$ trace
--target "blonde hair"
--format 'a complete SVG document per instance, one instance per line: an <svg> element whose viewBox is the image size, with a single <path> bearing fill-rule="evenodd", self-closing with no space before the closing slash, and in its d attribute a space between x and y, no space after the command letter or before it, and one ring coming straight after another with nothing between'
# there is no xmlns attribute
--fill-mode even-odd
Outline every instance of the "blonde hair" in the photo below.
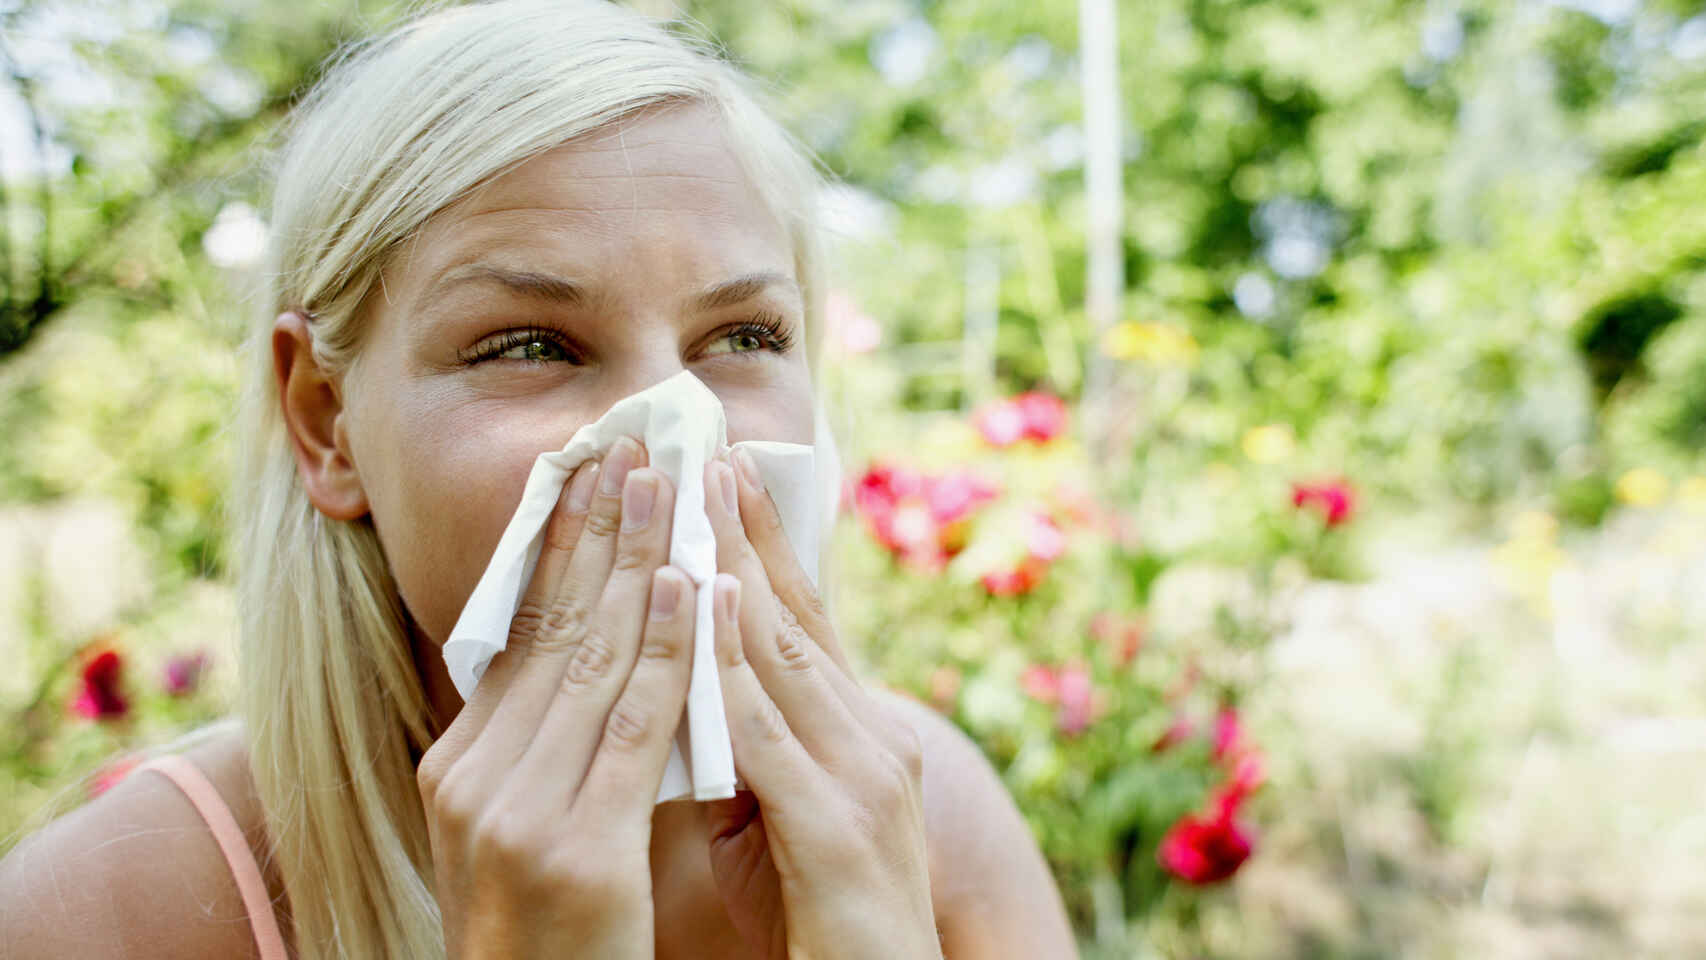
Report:
<svg viewBox="0 0 1706 960"><path fill-rule="evenodd" d="M743 76L704 47L629 11L592 0L504 0L432 12L344 53L298 110L276 173L269 269L272 288L249 345L248 385L240 410L239 457L233 506L241 625L241 708L276 865L289 897L297 954L302 957L442 957L444 950L428 842L411 753L429 746L428 713L411 653L406 615L371 523L327 520L310 503L298 477L273 375L270 333L274 315L292 309L310 316L314 358L333 377L348 369L362 347L366 300L389 257L439 211L485 181L542 152L653 105L695 101L717 109L751 180L793 241L797 277L805 295L807 345L815 368L822 294L811 212L820 180L812 162L765 112Z"/></svg>

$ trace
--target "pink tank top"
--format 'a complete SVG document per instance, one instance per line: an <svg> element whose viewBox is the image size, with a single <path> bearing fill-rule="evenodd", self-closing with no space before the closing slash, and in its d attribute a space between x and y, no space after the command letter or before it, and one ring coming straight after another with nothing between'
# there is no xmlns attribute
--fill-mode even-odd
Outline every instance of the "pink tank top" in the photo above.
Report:
<svg viewBox="0 0 1706 960"><path fill-rule="evenodd" d="M262 960L287 960L285 946L262 874L239 825L215 787L198 768L182 756L166 755L151 760L137 767L132 773L151 770L166 776L184 793L207 824L228 864L247 911Z"/></svg>

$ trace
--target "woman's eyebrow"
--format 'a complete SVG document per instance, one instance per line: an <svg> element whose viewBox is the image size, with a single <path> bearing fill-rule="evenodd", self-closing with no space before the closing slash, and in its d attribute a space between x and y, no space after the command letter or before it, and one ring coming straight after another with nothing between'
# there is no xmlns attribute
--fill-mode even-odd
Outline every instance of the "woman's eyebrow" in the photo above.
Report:
<svg viewBox="0 0 1706 960"><path fill-rule="evenodd" d="M584 305L589 298L586 289L581 285L566 279L538 272L513 270L489 264L475 263L456 268L439 277L428 289L426 296L433 299L455 287L470 283L495 283L524 296L571 306Z"/></svg>
<svg viewBox="0 0 1706 960"><path fill-rule="evenodd" d="M740 303L758 296L772 286L784 287L798 296L798 288L793 278L778 272L767 271L748 274L709 286L696 296L692 302L695 308L705 311Z"/></svg>

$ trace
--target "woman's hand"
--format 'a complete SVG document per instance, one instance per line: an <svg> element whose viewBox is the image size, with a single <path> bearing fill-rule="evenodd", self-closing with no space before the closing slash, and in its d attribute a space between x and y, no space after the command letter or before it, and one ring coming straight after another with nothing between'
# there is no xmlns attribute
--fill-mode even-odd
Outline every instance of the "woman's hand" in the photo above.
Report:
<svg viewBox="0 0 1706 960"><path fill-rule="evenodd" d="M707 510L718 538L720 571L715 586L716 651L736 765L751 792L712 805L708 818L712 871L727 912L743 937L762 960L880 960L941 957L932 907L922 792L922 752L916 731L878 706L851 678L815 589L802 571L751 459L737 454L738 471L714 462L706 471Z"/></svg>
<svg viewBox="0 0 1706 960"><path fill-rule="evenodd" d="M583 465L568 484L547 527L540 560L510 629L507 648L494 659L469 702L421 760L418 778L428 826L449 958L653 957L654 924L649 852L653 806L686 696L693 643L694 586L683 572L666 566L674 492L662 474L643 466L641 445L625 438L609 450L601 466Z"/></svg>

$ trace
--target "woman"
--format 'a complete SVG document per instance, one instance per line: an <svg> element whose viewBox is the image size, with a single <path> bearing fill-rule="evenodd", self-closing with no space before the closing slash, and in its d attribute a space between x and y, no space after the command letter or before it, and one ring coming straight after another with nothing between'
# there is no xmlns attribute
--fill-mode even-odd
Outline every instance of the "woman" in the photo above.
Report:
<svg viewBox="0 0 1706 960"><path fill-rule="evenodd" d="M0 873L8 957L120 956L483 957L1054 957L1074 952L1058 896L1029 833L976 748L931 712L858 685L759 484L738 464L713 463L703 479L718 543L717 658L737 768L751 791L717 802L652 804L686 690L694 585L666 562L672 485L626 440L566 485L508 643L465 705L448 679L439 651L516 504L531 462L623 397L689 369L722 400L731 438L813 442L813 364L821 295L810 219L815 171L726 65L626 11L601 4L516 0L429 14L341 62L301 108L277 177L269 318L254 338L237 496L244 726L189 749L179 764L136 775L20 847Z"/></svg>

